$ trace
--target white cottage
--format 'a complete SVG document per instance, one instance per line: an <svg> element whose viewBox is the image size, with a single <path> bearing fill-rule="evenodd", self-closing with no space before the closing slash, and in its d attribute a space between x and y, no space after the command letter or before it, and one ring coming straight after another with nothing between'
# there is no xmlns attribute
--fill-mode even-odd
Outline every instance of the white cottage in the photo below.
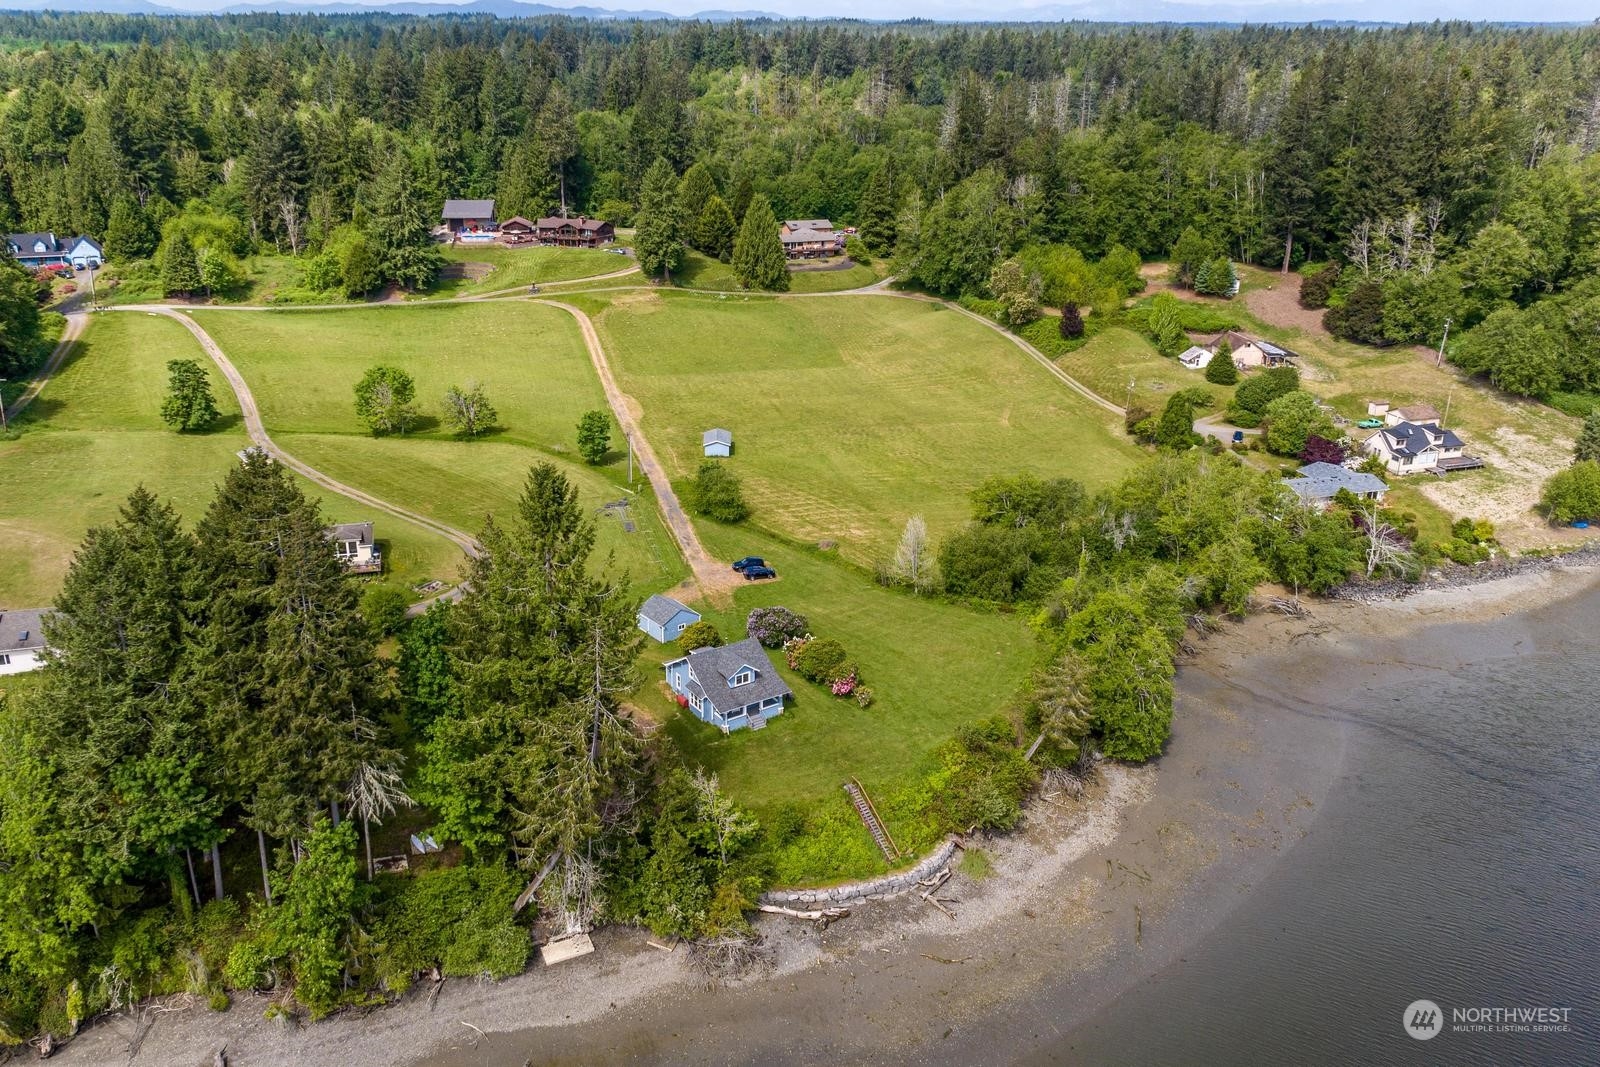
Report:
<svg viewBox="0 0 1600 1067"><path fill-rule="evenodd" d="M714 428L703 433L703 450L706 457L726 458L730 456L733 443L731 431L719 428Z"/></svg>
<svg viewBox="0 0 1600 1067"><path fill-rule="evenodd" d="M43 666L42 654L46 648L41 625L46 611L42 609L8 610L0 611L0 676L28 672Z"/></svg>
<svg viewBox="0 0 1600 1067"><path fill-rule="evenodd" d="M338 524L328 529L327 535L334 544L336 554L348 572L358 574L380 573L382 569L382 557L374 538L374 527L371 521Z"/></svg>

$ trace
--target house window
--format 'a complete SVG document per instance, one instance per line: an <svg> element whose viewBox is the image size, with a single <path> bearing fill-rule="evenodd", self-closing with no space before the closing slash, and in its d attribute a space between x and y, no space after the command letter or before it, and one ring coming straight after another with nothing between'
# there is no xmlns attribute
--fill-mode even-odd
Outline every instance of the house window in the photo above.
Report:
<svg viewBox="0 0 1600 1067"><path fill-rule="evenodd" d="M0 666L8 666L11 662L10 654L0 654Z"/></svg>
<svg viewBox="0 0 1600 1067"><path fill-rule="evenodd" d="M352 540L338 542L337 550L338 556L352 558L357 556L360 542Z"/></svg>
<svg viewBox="0 0 1600 1067"><path fill-rule="evenodd" d="M750 683L753 679L753 674L748 670L742 670L733 676L730 682L731 686L735 687Z"/></svg>

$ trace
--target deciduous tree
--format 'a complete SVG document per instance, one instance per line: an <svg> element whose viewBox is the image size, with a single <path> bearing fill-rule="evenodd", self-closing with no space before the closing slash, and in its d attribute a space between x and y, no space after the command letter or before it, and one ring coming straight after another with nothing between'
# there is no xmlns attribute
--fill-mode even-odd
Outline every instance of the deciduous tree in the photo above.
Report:
<svg viewBox="0 0 1600 1067"><path fill-rule="evenodd" d="M374 435L393 433L404 433L416 415L412 405L415 394L415 382L407 372L392 366L378 365L368 369L355 387L355 411Z"/></svg>
<svg viewBox="0 0 1600 1067"><path fill-rule="evenodd" d="M577 428L577 442L580 455L591 465L602 463L609 452L611 420L606 411L592 410L585 413L581 418Z"/></svg>
<svg viewBox="0 0 1600 1067"><path fill-rule="evenodd" d="M475 381L468 381L465 386L453 386L448 389L444 398L445 418L458 434L471 438L494 428L498 414L488 399L484 385Z"/></svg>

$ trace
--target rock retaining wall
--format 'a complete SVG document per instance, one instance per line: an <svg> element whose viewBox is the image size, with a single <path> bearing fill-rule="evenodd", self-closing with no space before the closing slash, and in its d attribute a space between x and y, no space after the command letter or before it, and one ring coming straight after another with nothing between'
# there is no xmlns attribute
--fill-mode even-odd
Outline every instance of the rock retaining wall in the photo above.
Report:
<svg viewBox="0 0 1600 1067"><path fill-rule="evenodd" d="M931 878L949 863L959 844L953 836L930 855L908 870L869 880L830 887L775 890L761 896L761 903L791 907L811 905L832 906L865 900L887 899L913 890L921 882Z"/></svg>

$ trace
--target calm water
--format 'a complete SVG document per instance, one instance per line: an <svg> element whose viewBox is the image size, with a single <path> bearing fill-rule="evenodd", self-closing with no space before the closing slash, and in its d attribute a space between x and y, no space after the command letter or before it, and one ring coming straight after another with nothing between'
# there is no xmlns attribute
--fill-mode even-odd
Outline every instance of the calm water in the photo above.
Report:
<svg viewBox="0 0 1600 1067"><path fill-rule="evenodd" d="M1443 628L1395 646L1371 646L1344 662L1312 708L1284 696L1285 714L1329 714L1347 722L1348 758L1311 831L1201 943L1048 1047L1023 1056L1022 1061L1140 1064L1307 1063L1600 1064L1600 632L1600 594L1591 593L1550 609L1481 626ZM1557 1034L1442 1033L1425 1043L1404 1035L1401 1016L1419 998L1452 1007L1570 1007L1572 1032ZM1392 656L1405 666L1380 668L1375 662Z"/></svg>

